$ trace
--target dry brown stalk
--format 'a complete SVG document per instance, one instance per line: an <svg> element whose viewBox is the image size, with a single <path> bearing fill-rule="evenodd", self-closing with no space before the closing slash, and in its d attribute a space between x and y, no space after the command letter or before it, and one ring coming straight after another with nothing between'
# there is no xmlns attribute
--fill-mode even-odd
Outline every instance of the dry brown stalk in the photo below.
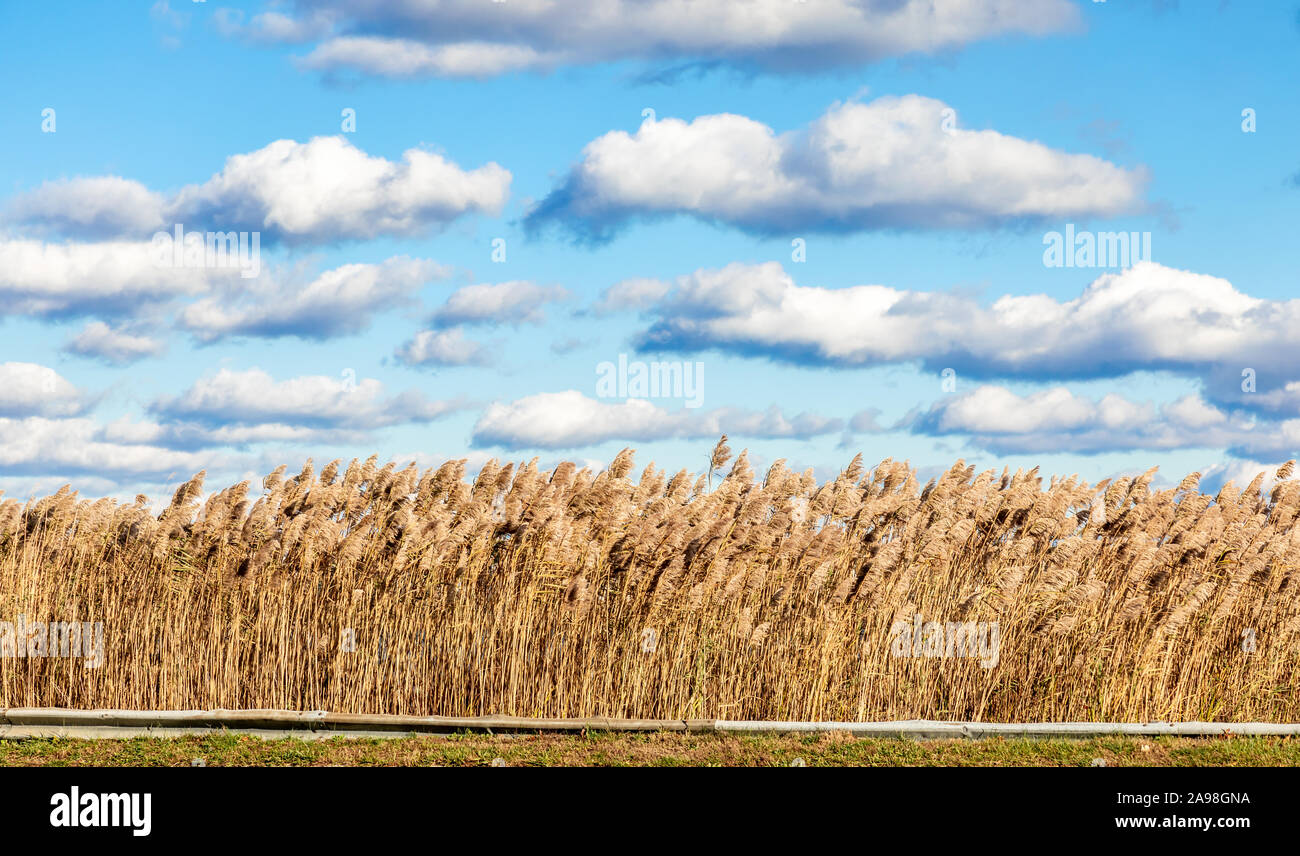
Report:
<svg viewBox="0 0 1300 856"><path fill-rule="evenodd" d="M190 709L263 707L410 714L792 719L1151 720L1296 720L1300 643L1300 487L1287 464L1267 492L1261 480L1203 495L1195 473L1170 490L1153 490L1154 471L1095 485L1028 472L978 473L962 461L923 487L908 465L888 459L868 470L857 455L836 478L823 484L776 461L757 481L745 452L734 458L723 436L700 477L646 467L634 482L633 450L623 450L604 472L491 461L469 482L462 459L424 472L375 459L270 473L254 497L247 482L202 497L204 472L181 485L166 508L154 516L143 496L131 505L82 499L68 487L40 500L0 503L0 705ZM24 656L41 632L18 638L17 617L28 623L103 622L103 664L93 668L72 656ZM965 625L998 629L997 663L961 653L927 656Z"/></svg>

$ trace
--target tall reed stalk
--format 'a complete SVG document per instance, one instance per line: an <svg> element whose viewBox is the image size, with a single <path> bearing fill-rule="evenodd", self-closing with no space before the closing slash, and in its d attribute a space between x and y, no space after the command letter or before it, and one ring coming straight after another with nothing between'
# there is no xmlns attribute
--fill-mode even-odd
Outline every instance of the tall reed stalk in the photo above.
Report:
<svg viewBox="0 0 1300 856"><path fill-rule="evenodd" d="M269 475L255 501L246 482L202 497L203 473L179 487L169 507L155 516L142 496L133 504L83 500L66 488L42 500L0 502L0 620L103 622L104 662L96 668L75 657L0 657L0 705L133 709L279 708L407 714L855 720L922 718L986 720L1296 720L1300 639L1300 486L1286 465L1267 494L1261 480L1203 495L1193 474L1174 489L1152 490L1153 472L1094 485L1027 472L979 473L961 462L922 488L910 467L889 459L866 471L859 457L826 484L777 462L757 479L743 453L733 461L723 437L702 477L647 468L632 481L633 454L626 449L604 470L489 463L469 482L462 460L425 472L369 461ZM974 622L999 632L997 664L969 656L899 656L898 629L922 621Z"/></svg>

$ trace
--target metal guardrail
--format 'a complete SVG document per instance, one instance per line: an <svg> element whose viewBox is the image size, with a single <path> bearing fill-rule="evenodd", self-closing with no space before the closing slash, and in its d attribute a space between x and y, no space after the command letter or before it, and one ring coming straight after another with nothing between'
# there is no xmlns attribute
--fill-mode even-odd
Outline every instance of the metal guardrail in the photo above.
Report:
<svg viewBox="0 0 1300 856"><path fill-rule="evenodd" d="M675 720L591 718L557 719L498 716L464 717L427 717L274 710L205 710L155 711L0 708L0 739L168 737L228 732L270 738L394 737L464 733L504 734L606 732L660 732L734 734L759 734L843 732L862 737L929 739L963 738L967 739L998 738L1082 739L1109 736L1172 736L1195 737L1250 736L1300 736L1300 724L1283 723L1163 722L1141 723L1000 723L915 720L880 722L794 722L697 719Z"/></svg>

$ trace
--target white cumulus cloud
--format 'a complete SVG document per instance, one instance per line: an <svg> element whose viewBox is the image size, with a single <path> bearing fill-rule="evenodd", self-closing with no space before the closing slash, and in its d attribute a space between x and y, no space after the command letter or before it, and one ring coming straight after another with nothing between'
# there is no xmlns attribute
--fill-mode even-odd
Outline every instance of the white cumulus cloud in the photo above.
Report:
<svg viewBox="0 0 1300 856"><path fill-rule="evenodd" d="M103 176L48 181L31 191L20 194L10 202L5 213L7 219L60 234L71 233L89 237L111 237L119 235L133 235L144 240L162 227L164 220L165 197L136 181L114 176Z"/></svg>
<svg viewBox="0 0 1300 856"><path fill-rule="evenodd" d="M405 365L427 367L482 366L492 363L492 355L483 344L466 338L462 329L454 328L446 330L422 330L396 351L397 358Z"/></svg>
<svg viewBox="0 0 1300 856"><path fill-rule="evenodd" d="M782 134L753 119L733 114L706 115L689 122L677 119L647 120L634 134L613 130L588 144L566 180L528 214L527 223L535 231L557 223L587 240L604 241L630 220L684 214L766 235L804 231L849 232L878 229L967 229L1062 218L1115 215L1140 208L1146 172L1124 169L1089 154L1072 154L990 130L969 130L954 125L944 102L916 95L837 104L805 128Z"/></svg>
<svg viewBox="0 0 1300 856"><path fill-rule="evenodd" d="M188 231L261 232L261 240L314 244L431 232L469 213L499 214L508 198L512 174L494 161L468 171L439 154L416 148L406 150L399 162L366 154L342 136L318 137L304 143L284 138L255 151L231 156L220 171L203 183L187 185L166 198L136 182L114 177L48 183L19 197L11 204L8 219L75 237L119 236L148 240L156 231L170 231L178 223Z"/></svg>
<svg viewBox="0 0 1300 856"><path fill-rule="evenodd" d="M78 415L87 409L91 403L85 394L51 368L39 364L24 362L0 362L0 416L9 417L39 416L44 417L61 417Z"/></svg>
<svg viewBox="0 0 1300 856"><path fill-rule="evenodd" d="M1133 450L1164 450L1226 447L1236 456L1260 455L1277 459L1293 456L1300 445L1300 420L1267 423L1241 411L1224 410L1192 393L1163 404L1133 401L1113 392L1095 400L1060 386L1022 394L998 385L985 385L965 393L946 396L909 421L913 433L935 436L964 436L978 448L1002 454L1067 452L1091 454Z"/></svg>
<svg viewBox="0 0 1300 856"><path fill-rule="evenodd" d="M808 365L854 367L915 362L934 372L951 367L961 376L1055 380L1114 377L1138 371L1172 371L1207 381L1221 365L1235 390L1244 366L1259 371L1261 396L1270 378L1292 380L1300 360L1300 300L1268 300L1247 295L1222 278L1142 262L1126 270L1101 274L1075 298L1062 300L1045 295L1004 295L987 306L971 297L952 293L911 291L880 285L829 288L797 284L777 262L754 265L735 263L721 269L703 270L678 278L672 290L649 311L653 321L638 337L642 348L693 351L711 349ZM1238 404L1252 407L1251 396L1238 393ZM1218 386L1207 391L1215 401L1223 397ZM1291 399L1279 392L1278 407Z"/></svg>
<svg viewBox="0 0 1300 856"><path fill-rule="evenodd" d="M91 418L50 418L33 416L25 418L0 418L0 474L13 475L73 477L77 479L106 477L119 484L137 483L141 480L187 478L202 469L222 465L225 459L220 456L182 451L148 443L116 442L105 438L101 424Z"/></svg>
<svg viewBox="0 0 1300 856"><path fill-rule="evenodd" d="M262 428L281 426L364 431L401 424L428 422L463 408L462 401L431 401L413 389L391 397L386 395L384 385L375 379L359 379L345 372L338 378L308 375L277 381L268 372L254 368L244 371L223 369L213 375L199 380L178 396L159 399L149 407L152 412L173 422L190 422L212 428Z"/></svg>
<svg viewBox="0 0 1300 856"><path fill-rule="evenodd" d="M151 336L133 332L125 326L111 326L101 321L95 321L88 324L64 345L63 350L67 353L100 360L111 365L124 366L146 358L160 355L166 349L163 342Z"/></svg>
<svg viewBox="0 0 1300 856"><path fill-rule="evenodd" d="M735 436L802 439L838 431L844 426L842 420L804 413L788 418L777 405L763 411L727 408L704 411L686 408L670 410L645 399L601 402L575 390L532 395L507 403L493 403L484 410L473 429L474 446L501 446L507 448L565 449L593 445L613 440L644 442L668 439L692 439L715 438L723 433Z"/></svg>
<svg viewBox="0 0 1300 856"><path fill-rule="evenodd" d="M39 316L138 315L143 306L164 304L206 292L216 285L240 279L237 268L159 266L150 242L111 241L90 243L50 243L29 239L0 240L0 312Z"/></svg>

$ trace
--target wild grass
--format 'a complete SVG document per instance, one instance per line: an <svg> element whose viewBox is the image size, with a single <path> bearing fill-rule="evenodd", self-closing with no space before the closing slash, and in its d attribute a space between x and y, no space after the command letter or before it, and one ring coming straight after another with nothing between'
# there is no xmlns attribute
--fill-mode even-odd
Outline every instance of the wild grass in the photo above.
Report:
<svg viewBox="0 0 1300 856"><path fill-rule="evenodd" d="M373 739L345 738L306 741L294 738L271 740L233 733L172 738L0 740L0 767L191 767L197 759L206 767L428 766L451 767L525 766L532 767L578 766L871 767L1094 767L1100 758L1109 767L1300 767L1300 741L1281 737L1238 737L1230 739L1148 738L1113 737L1071 740L1009 739L925 741L855 737L840 732L812 735L727 735L660 732L641 734L587 732L579 735L494 736L480 734Z"/></svg>
<svg viewBox="0 0 1300 856"><path fill-rule="evenodd" d="M733 462L724 436L702 476L647 468L633 481L633 453L626 449L604 470L489 463L469 482L461 460L424 472L369 461L269 474L256 501L246 482L202 497L203 472L179 488L168 508L154 515L143 496L133 504L83 500L67 488L41 500L0 502L0 621L103 621L106 661L96 669L75 658L0 657L0 705L136 709L277 708L410 714L834 720L927 718L1000 721L1296 720L1300 635L1300 485L1285 466L1272 490L1226 486L1213 496L1199 492L1195 473L1173 489L1153 490L1153 473L1094 484L1030 472L978 472L961 462L922 488L909 466L888 459L868 471L858 458L825 484L778 462L757 479L743 453ZM973 657L896 657L890 628L919 614L928 622L997 622L1001 651L992 669Z"/></svg>

